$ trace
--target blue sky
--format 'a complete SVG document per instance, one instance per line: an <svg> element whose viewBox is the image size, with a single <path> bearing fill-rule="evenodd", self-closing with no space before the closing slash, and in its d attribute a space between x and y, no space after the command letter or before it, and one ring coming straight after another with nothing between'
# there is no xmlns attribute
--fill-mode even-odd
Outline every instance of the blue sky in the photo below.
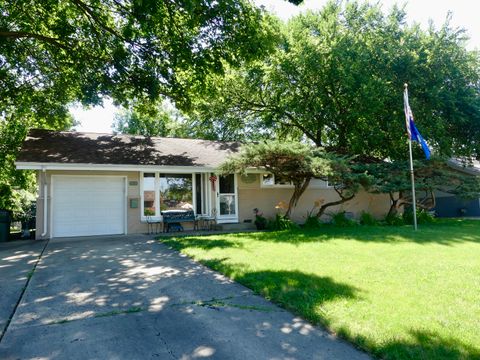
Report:
<svg viewBox="0 0 480 360"><path fill-rule="evenodd" d="M480 23L478 16L480 8L480 2L473 0L411 0L407 2L403 1L387 0L379 0L379 2L387 12L395 3L405 4L409 22L419 22L422 26L427 27L430 19L437 26L443 24L449 11L453 13L452 22L453 26L465 28L470 38L468 45L468 49L480 49ZM78 131L108 133L113 132L111 128L114 116L116 110L111 101L106 99L103 106L86 109L78 106L71 108L71 112L74 117L80 124L74 128ZM303 4L297 7L283 0L254 0L257 5L261 5L281 18L285 20L307 9L319 9L328 1L324 0L305 0Z"/></svg>

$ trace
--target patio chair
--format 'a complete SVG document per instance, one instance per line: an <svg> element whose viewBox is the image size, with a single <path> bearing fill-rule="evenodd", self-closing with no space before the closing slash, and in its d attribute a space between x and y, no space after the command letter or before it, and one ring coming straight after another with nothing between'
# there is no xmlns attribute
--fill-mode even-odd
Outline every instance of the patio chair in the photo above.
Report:
<svg viewBox="0 0 480 360"><path fill-rule="evenodd" d="M163 223L159 220L152 218L152 216L146 216L147 227L148 229L148 234L156 234L160 232L162 224Z"/></svg>
<svg viewBox="0 0 480 360"><path fill-rule="evenodd" d="M203 217L203 225L204 230L213 230L216 224L217 224L216 219L216 215L217 211L214 207L211 212L211 214L212 215Z"/></svg>

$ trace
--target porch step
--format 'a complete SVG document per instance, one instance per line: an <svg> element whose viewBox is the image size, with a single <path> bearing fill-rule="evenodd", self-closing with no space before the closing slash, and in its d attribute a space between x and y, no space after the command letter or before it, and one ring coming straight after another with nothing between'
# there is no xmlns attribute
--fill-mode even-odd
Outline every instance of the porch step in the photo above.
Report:
<svg viewBox="0 0 480 360"><path fill-rule="evenodd" d="M252 223L226 223L222 224L218 224L215 226L215 230L224 231L235 231L252 230L256 229L255 225Z"/></svg>

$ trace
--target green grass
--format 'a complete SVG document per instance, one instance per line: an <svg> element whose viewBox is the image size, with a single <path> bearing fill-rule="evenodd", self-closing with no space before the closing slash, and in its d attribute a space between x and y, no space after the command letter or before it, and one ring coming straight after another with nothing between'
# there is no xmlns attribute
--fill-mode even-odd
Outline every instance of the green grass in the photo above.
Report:
<svg viewBox="0 0 480 360"><path fill-rule="evenodd" d="M380 358L393 359L480 359L480 221L452 221L423 225L416 234L410 227L366 226L339 228L328 226L318 230L251 233L161 239L164 243L227 275L274 302L314 323L320 324Z"/></svg>

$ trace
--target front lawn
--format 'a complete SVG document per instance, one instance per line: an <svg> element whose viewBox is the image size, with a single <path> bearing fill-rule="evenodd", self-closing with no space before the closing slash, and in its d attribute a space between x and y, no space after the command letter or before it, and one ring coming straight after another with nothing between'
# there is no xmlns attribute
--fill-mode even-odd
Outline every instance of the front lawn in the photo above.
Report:
<svg viewBox="0 0 480 360"><path fill-rule="evenodd" d="M411 227L366 227L338 228L327 226L320 230L252 233L161 239L165 243L225 274L274 302L315 323L323 324L327 328L381 358L394 359L480 359L480 221L448 221L440 223L420 226L419 232L414 233Z"/></svg>

